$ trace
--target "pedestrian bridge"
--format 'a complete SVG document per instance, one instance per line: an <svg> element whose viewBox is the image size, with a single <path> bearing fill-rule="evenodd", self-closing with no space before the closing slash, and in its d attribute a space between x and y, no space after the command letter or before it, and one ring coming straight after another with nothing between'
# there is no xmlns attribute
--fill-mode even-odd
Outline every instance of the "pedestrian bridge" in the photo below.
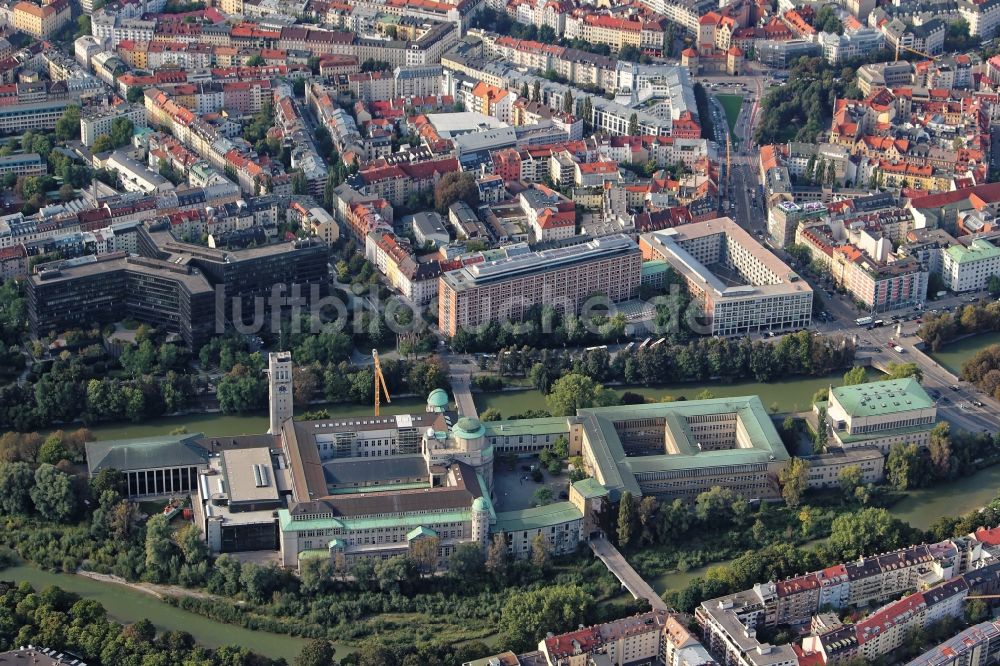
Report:
<svg viewBox="0 0 1000 666"><path fill-rule="evenodd" d="M650 604L653 610L669 610L668 606L653 589L631 566L617 549L603 537L590 539L590 546L595 555L603 562L608 569L636 599L646 599Z"/></svg>

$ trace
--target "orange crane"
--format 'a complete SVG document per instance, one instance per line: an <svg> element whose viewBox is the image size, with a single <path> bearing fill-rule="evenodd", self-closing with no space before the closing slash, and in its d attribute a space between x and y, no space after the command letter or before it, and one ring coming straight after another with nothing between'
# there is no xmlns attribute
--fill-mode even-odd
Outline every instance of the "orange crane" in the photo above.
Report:
<svg viewBox="0 0 1000 666"><path fill-rule="evenodd" d="M374 362L374 394L375 416L379 416L381 398L381 394L384 392L385 399L387 403L392 402L381 367L377 349L372 349L372 355Z"/></svg>
<svg viewBox="0 0 1000 666"><path fill-rule="evenodd" d="M897 39L895 50L895 61L899 61L900 51L903 50L920 55L931 60L935 60L936 56L931 55L921 51L908 47L901 45Z"/></svg>

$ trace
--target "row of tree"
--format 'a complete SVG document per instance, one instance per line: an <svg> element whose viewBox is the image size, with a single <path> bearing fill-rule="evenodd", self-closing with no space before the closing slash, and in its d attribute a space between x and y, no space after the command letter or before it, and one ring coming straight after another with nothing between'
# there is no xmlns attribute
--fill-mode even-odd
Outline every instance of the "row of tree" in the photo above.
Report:
<svg viewBox="0 0 1000 666"><path fill-rule="evenodd" d="M1000 302L969 304L953 313L949 312L934 314L925 314L921 325L916 333L932 351L936 351L949 342L961 336L986 332L1000 331Z"/></svg>

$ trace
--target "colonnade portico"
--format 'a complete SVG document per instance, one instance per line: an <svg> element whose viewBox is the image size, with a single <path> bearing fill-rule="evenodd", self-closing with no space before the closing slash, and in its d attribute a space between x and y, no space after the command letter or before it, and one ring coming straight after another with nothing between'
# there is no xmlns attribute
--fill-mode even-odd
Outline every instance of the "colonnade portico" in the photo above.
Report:
<svg viewBox="0 0 1000 666"><path fill-rule="evenodd" d="M191 492L196 490L198 481L198 466L181 466L142 470L131 470L124 472L126 478L129 497L136 497L166 495Z"/></svg>

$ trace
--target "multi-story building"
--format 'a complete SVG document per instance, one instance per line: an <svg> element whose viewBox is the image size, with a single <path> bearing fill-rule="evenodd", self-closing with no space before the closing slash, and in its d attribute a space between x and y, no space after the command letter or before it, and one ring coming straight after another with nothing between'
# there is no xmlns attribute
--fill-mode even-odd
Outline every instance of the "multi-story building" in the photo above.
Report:
<svg viewBox="0 0 1000 666"><path fill-rule="evenodd" d="M715 663L711 656L673 614L667 611L657 610L545 638L539 643L538 648L549 666L568 666L572 664L593 663L581 661L589 655L601 655L601 660L610 665L652 663L673 666L709 666Z"/></svg>
<svg viewBox="0 0 1000 666"><path fill-rule="evenodd" d="M531 308L548 305L567 313L577 312L585 299L600 294L615 303L636 297L641 277L641 256L638 246L625 235L611 235L580 244L532 253L523 244L506 247L501 258L485 261L444 273L439 282L439 329L447 335L454 336L461 330L475 330L494 322L520 321Z"/></svg>
<svg viewBox="0 0 1000 666"><path fill-rule="evenodd" d="M831 389L829 402L826 406L826 418L832 438L838 445L847 449L859 447L874 447L887 455L891 446L897 443L927 446L931 430L936 422L936 404L914 378L906 378L838 387Z"/></svg>
<svg viewBox="0 0 1000 666"><path fill-rule="evenodd" d="M72 14L68 0L53 0L40 6L23 0L14 5L12 12L13 25L16 29L29 34L39 39L48 39L70 21Z"/></svg>
<svg viewBox="0 0 1000 666"><path fill-rule="evenodd" d="M75 326L85 327L95 323L106 324L130 317L162 327L166 330L178 333L188 346L197 347L205 343L214 332L215 293L208 281L189 267L152 259L125 256L119 253L96 257L92 256L40 265L27 282L28 317L35 336Z"/></svg>
<svg viewBox="0 0 1000 666"><path fill-rule="evenodd" d="M700 303L706 323L706 331L714 335L741 335L759 331L806 328L811 323L813 293L808 284L730 218L719 218L642 235L640 241L644 259L666 261L683 278L695 300Z"/></svg>
<svg viewBox="0 0 1000 666"><path fill-rule="evenodd" d="M0 174L31 175L45 174L47 171L47 167L41 156L36 153L24 153L0 157Z"/></svg>
<svg viewBox="0 0 1000 666"><path fill-rule="evenodd" d="M941 275L949 289L954 292L976 291L984 289L992 276L1000 276L1000 249L988 240L976 237L968 246L956 243L941 253Z"/></svg>
<svg viewBox="0 0 1000 666"><path fill-rule="evenodd" d="M88 147L92 146L99 135L110 135L114 119L124 118L132 122L134 129L147 127L146 112L145 107L141 104L133 104L123 103L116 106L106 107L88 107L82 111L80 119L80 130L81 142Z"/></svg>
<svg viewBox="0 0 1000 666"><path fill-rule="evenodd" d="M937 645L905 664L905 666L986 666L996 662L1000 655L1000 620L988 620L965 629L949 639Z"/></svg>

